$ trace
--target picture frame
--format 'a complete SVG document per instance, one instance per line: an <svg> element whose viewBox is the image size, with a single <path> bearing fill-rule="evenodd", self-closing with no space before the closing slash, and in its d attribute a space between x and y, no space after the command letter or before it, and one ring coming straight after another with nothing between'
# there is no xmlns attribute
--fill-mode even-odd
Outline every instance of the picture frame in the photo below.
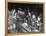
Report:
<svg viewBox="0 0 46 36"><path fill-rule="evenodd" d="M13 34L17 35L21 35L22 34L22 35L27 34L37 34L44 33L44 3L36 2L31 3L33 2L22 2L24 1L20 2L21 1L17 2L8 2L8 0L5 0L5 35L8 36L13 36ZM43 20L43 27L42 25L43 29L42 27L43 31L42 29L43 32L38 32L34 33L36 32L27 33L8 33L8 3L21 3L32 4L37 3L38 4L42 4L43 5L42 9L43 8L42 14L43 12L43 18L42 16Z"/></svg>

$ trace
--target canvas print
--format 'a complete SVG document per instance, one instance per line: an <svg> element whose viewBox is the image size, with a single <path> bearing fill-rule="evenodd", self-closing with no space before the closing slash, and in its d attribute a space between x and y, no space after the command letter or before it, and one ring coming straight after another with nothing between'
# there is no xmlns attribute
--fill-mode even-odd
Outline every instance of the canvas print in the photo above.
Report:
<svg viewBox="0 0 46 36"><path fill-rule="evenodd" d="M43 23L43 4L34 4L22 3L8 3L8 30L9 34L11 32L16 32L14 33L18 32L22 33L21 32L25 33L26 31L26 33L33 32L44 32L42 31L44 26Z"/></svg>

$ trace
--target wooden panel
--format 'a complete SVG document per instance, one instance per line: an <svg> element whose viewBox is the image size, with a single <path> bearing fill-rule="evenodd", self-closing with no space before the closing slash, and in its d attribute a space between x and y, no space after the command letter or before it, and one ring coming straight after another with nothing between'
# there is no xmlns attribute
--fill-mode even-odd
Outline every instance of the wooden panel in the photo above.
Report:
<svg viewBox="0 0 46 36"><path fill-rule="evenodd" d="M44 0L8 0L8 2L44 2Z"/></svg>

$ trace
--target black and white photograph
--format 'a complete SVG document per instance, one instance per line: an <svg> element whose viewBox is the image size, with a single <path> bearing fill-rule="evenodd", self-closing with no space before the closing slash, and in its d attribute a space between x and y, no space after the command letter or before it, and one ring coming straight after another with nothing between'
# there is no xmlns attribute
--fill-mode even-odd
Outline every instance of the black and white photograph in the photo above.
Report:
<svg viewBox="0 0 46 36"><path fill-rule="evenodd" d="M8 33L12 33L13 32L18 33L18 32L22 33L26 33L37 32L43 32L44 31L43 27L44 29L43 20L43 4L36 3L36 4L23 3L8 3Z"/></svg>

